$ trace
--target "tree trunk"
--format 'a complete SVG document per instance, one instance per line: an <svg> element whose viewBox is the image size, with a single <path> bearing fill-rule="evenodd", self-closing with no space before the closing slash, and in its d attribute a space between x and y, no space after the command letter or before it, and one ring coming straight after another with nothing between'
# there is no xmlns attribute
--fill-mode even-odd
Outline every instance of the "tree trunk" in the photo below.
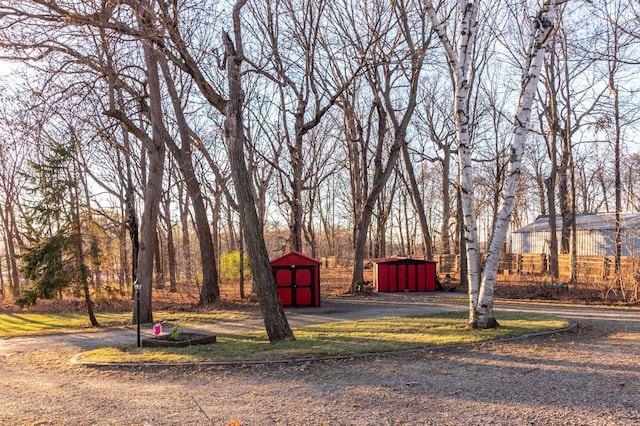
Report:
<svg viewBox="0 0 640 426"><path fill-rule="evenodd" d="M133 185L131 153L131 146L128 132L124 124L122 133L124 145L123 153L125 161L126 173L126 177L123 182L124 190L124 201L125 219L124 224L129 234L131 249L131 268L130 283L132 286L138 276L137 271L139 252L139 226L135 200L136 191Z"/></svg>
<svg viewBox="0 0 640 426"><path fill-rule="evenodd" d="M191 280L193 277L193 269L189 233L189 225L188 221L189 217L188 197L183 197L182 191L179 189L179 205L182 239L182 250L183 266L185 274L187 280Z"/></svg>
<svg viewBox="0 0 640 426"><path fill-rule="evenodd" d="M376 208L377 212L374 216L376 221L375 228L375 236L371 255L376 258L385 258L387 255L387 225L393 206L393 200L398 187L395 180L389 185L391 186L390 193L387 197L383 191L378 197Z"/></svg>
<svg viewBox="0 0 640 426"><path fill-rule="evenodd" d="M120 293L123 297L127 294L126 283L130 281L127 280L130 262L129 255L127 248L127 228L126 224L120 224L118 233L119 237L119 250L118 254L120 264L118 276L118 281ZM125 217L124 213L122 217Z"/></svg>
<svg viewBox="0 0 640 426"><path fill-rule="evenodd" d="M571 260L570 265L570 282L574 285L577 281L577 235L576 212L576 195L575 170L573 156L573 148L572 148L570 132L566 132L565 138L567 139L567 145L569 148L569 172L570 194L570 207L568 217L569 215L570 231L570 256Z"/></svg>
<svg viewBox="0 0 640 426"><path fill-rule="evenodd" d="M158 228L156 234L156 241L154 266L155 270L154 277L154 284L157 289L164 289L165 281L165 272L166 268L164 262L165 257L164 256L163 249L165 242L163 239L164 236L160 234L160 228Z"/></svg>
<svg viewBox="0 0 640 426"><path fill-rule="evenodd" d="M171 220L170 197L167 197L164 203L164 215L167 228L167 239L166 243L167 247L167 267L169 275L169 284L170 292L176 291L177 286L176 269L177 265L176 252L173 228Z"/></svg>
<svg viewBox="0 0 640 426"><path fill-rule="evenodd" d="M528 128L528 124L544 57L556 23L556 0L546 0L534 25L535 31L531 36L529 49L520 94L520 100L515 120L515 125L511 148L511 153L503 199L487 255L477 308L477 328L492 328L498 325L493 313L493 294L499 265L514 205L517 186L522 166L522 161Z"/></svg>
<svg viewBox="0 0 640 426"><path fill-rule="evenodd" d="M349 163L349 167L352 217L354 218L352 232L352 248L355 249L358 232L358 224L361 220L360 216L363 209L366 179L366 169L361 166L367 162L361 157L366 157L366 151L362 147L362 126L359 125L355 112L352 106L355 101L352 93L346 93L343 97L343 101L341 107L343 112L345 133Z"/></svg>
<svg viewBox="0 0 640 426"><path fill-rule="evenodd" d="M443 147L442 174L442 193L443 213L441 231L442 248L444 254L451 254L450 241L449 220L451 216L450 184L449 175L450 171L451 151L448 145Z"/></svg>
<svg viewBox="0 0 640 426"><path fill-rule="evenodd" d="M562 223L560 247L560 252L563 254L570 254L570 249L571 223L572 219L571 210L571 202L569 176L568 177L569 162L571 154L571 150L567 143L570 143L570 138L567 142L567 136L563 136L563 150L561 156L560 166L558 170L559 174L558 190L558 194L561 216L562 214Z"/></svg>
<svg viewBox="0 0 640 426"><path fill-rule="evenodd" d="M464 216L461 199L462 199L460 186L458 181L457 188L457 226L456 226L458 238L459 264L460 286L463 288L468 288L469 284L468 275L468 264L466 244L466 240L464 237Z"/></svg>
<svg viewBox="0 0 640 426"><path fill-rule="evenodd" d="M621 160L621 130L618 88L615 83L615 72L617 65L615 60L610 64L609 79L609 88L613 96L614 140L614 153L615 163L614 167L615 205L615 257L614 268L617 280L620 286L621 280L621 274L620 272L622 252L621 223L622 197L621 170L620 166ZM616 54L618 46L615 46ZM624 293L622 297L627 297Z"/></svg>
<svg viewBox="0 0 640 426"><path fill-rule="evenodd" d="M94 304L91 298L89 286L89 276L87 268L84 262L84 252L82 247L82 243L81 234L77 234L78 242L78 265L80 272L80 276L82 283L86 309L92 326L97 327L101 327L95 315L94 308Z"/></svg>
<svg viewBox="0 0 640 426"><path fill-rule="evenodd" d="M426 1L426 9L434 29L441 41L450 68L454 90L454 116L458 146L461 199L464 222L469 284L469 327L490 328L498 325L493 313L493 293L499 264L514 203L529 118L542 63L549 39L555 24L555 10L556 0L546 0L539 14L534 20L528 55L525 64L519 104L515 124L507 181L504 188L504 197L492 236L483 276L480 267L473 188L473 171L472 152L468 104L472 81L472 64L478 26L477 17L479 1L467 2L459 7L460 19L460 35L456 52L431 1Z"/></svg>
<svg viewBox="0 0 640 426"><path fill-rule="evenodd" d="M296 111L295 122L296 131L294 144L289 144L291 166L293 170L291 182L291 189L290 208L291 210L289 244L292 251L302 252L303 208L302 202L304 157L303 156L303 139L302 130L305 106L299 105Z"/></svg>
<svg viewBox="0 0 640 426"><path fill-rule="evenodd" d="M469 296L469 324L474 327L477 323L477 310L481 276L480 269L480 257L477 234L475 203L473 195L473 171L469 113L469 97L471 80L470 72L478 26L477 17L479 2L468 2L459 10L460 16L460 38L458 42L457 53L447 35L431 1L427 1L427 12L437 35L441 40L450 69L454 88L454 119L458 144L459 182L463 219L464 235L467 259Z"/></svg>
<svg viewBox="0 0 640 426"><path fill-rule="evenodd" d="M234 31L236 39L235 47L228 34L224 33L223 38L225 50L229 91L229 99L226 106L224 127L231 171L244 228L244 235L246 240L250 266L253 276L255 289L260 305L268 337L271 343L291 340L295 338L286 318L277 290L269 262L268 255L255 205L254 198L249 183L251 179L245 163L244 144L245 140L242 114L244 95L241 84L242 79L241 66L243 58L240 29L240 10L247 0L239 0L234 7L233 14Z"/></svg>
<svg viewBox="0 0 640 426"><path fill-rule="evenodd" d="M558 252L557 225L556 222L555 193L555 177L553 166L549 177L545 182L547 189L547 194L549 214L550 238L549 250L550 254L550 274L554 281L557 281L559 277Z"/></svg>
<svg viewBox="0 0 640 426"><path fill-rule="evenodd" d="M81 216L79 195L78 172L78 168L74 159L72 181L76 182L75 186L71 188L72 215L75 244L76 266L84 295L86 309L92 326L97 327L101 327L96 318L94 310L94 304L91 298L89 286L89 275L88 268L85 263L85 257L83 243L83 235L80 217Z"/></svg>
<svg viewBox="0 0 640 426"><path fill-rule="evenodd" d="M200 295L200 304L217 303L220 299L220 293L216 254L204 202L200 183L195 173L192 158L190 130L184 114L180 100L167 64L166 58L162 57L159 62L164 75L167 88L170 95L177 123L181 141L181 148L178 147L165 129L164 134L164 139L177 163L181 173L184 178L187 190L192 203L200 248L200 256L203 275L203 280Z"/></svg>
<svg viewBox="0 0 640 426"><path fill-rule="evenodd" d="M360 220L357 225L354 252L354 263L351 287L351 292L355 293L365 284L364 275L364 261L366 250L367 231L370 224L372 213L371 208L365 208L360 217Z"/></svg>
<svg viewBox="0 0 640 426"><path fill-rule="evenodd" d="M375 107L378 117L378 129L376 155L375 162L374 181L361 211L358 216L360 218L356 225L356 230L354 254L354 266L351 284L351 291L356 292L358 288L364 284L364 261L366 249L366 239L377 198L383 190L393 170L399 156L402 143L401 139L396 139L393 144L388 153L388 160L385 168L382 161L382 148L387 132L387 115L379 100L375 100Z"/></svg>
<svg viewBox="0 0 640 426"><path fill-rule="evenodd" d="M186 187L192 204L200 251L200 257L203 274L203 280L200 295L200 304L215 303L220 300L220 291L218 281L217 258L214 245L205 205L203 199L200 184L198 181L189 158L182 161L178 158L178 163L182 174L185 179Z"/></svg>
<svg viewBox="0 0 640 426"><path fill-rule="evenodd" d="M18 297L20 294L20 281L19 270L17 266L17 254L14 235L15 225L15 217L12 206L7 198L5 205L3 220L5 235L5 242L8 270L9 268L10 286L11 292L14 298Z"/></svg>
<svg viewBox="0 0 640 426"><path fill-rule="evenodd" d="M246 297L245 292L245 282L244 259L245 254L244 243L244 237L242 233L242 230L244 227L242 223L242 216L240 216L240 222L239 226L240 230L240 234L238 239L239 251L239 290L240 296L243 300Z"/></svg>
<svg viewBox="0 0 640 426"><path fill-rule="evenodd" d="M550 274L555 282L559 277L558 255L559 251L557 233L557 216L555 191L558 172L557 158L558 136L560 129L560 121L558 113L558 94L556 82L555 52L553 48L546 67L547 75L547 90L549 94L549 104L545 109L550 130L550 133L547 139L547 148L549 156L551 168L549 176L545 181L549 216L550 234ZM561 206L565 201L561 197Z"/></svg>
<svg viewBox="0 0 640 426"><path fill-rule="evenodd" d="M308 220L304 229L305 241L306 239L309 249L309 255L313 258L317 258L317 238L316 233L313 226L313 213L312 215L313 209L310 205L310 211Z"/></svg>
<svg viewBox="0 0 640 426"><path fill-rule="evenodd" d="M152 127L152 137L142 140L148 159L148 173L146 185L144 192L144 207L141 219L140 230L140 242L137 273L137 278L142 284L140 292L140 308L139 317L141 323L153 323L152 302L153 268L155 251L157 243L157 224L160 207L164 169L165 149L163 134L161 95L157 60L155 51L149 41L143 40L144 57L147 68L147 77L149 93L149 111ZM152 18L148 17L149 10L141 6L140 17L142 29L147 28ZM134 311L134 322L138 316Z"/></svg>
<svg viewBox="0 0 640 426"><path fill-rule="evenodd" d="M409 190L417 213L418 214L422 235L423 245L425 249L426 259L433 260L433 243L429 227L426 216L424 203L420 194L414 170L406 144L403 148L403 157L409 180L410 186Z"/></svg>

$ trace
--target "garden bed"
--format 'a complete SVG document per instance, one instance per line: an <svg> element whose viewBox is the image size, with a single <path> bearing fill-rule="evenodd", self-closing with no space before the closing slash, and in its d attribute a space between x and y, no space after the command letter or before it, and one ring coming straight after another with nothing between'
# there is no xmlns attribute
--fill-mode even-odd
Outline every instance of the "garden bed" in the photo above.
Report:
<svg viewBox="0 0 640 426"><path fill-rule="evenodd" d="M190 332L184 332L179 334L177 340L170 339L170 334L160 336L151 338L146 338L141 341L143 347L184 347L196 345L202 345L216 343L216 335Z"/></svg>

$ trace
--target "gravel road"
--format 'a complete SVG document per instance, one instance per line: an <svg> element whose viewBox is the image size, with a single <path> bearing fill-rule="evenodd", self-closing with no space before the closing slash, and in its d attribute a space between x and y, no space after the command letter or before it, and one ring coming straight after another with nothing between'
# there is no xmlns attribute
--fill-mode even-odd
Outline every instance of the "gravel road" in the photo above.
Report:
<svg viewBox="0 0 640 426"><path fill-rule="evenodd" d="M131 330L0 340L0 425L227 425L235 418L243 425L504 425L640 425L640 311L632 310L536 305L502 305L495 308L544 311L567 317L579 322L575 331L508 342L492 343L448 349L296 364L254 365L233 368L216 366L93 368L69 364L68 360L79 351L96 345L134 338ZM425 298L418 300L400 294L384 299L342 302L334 301L317 310L289 312L291 324L367 316L404 315L429 309L448 310L466 307L440 299ZM260 326L258 321L245 327Z"/></svg>

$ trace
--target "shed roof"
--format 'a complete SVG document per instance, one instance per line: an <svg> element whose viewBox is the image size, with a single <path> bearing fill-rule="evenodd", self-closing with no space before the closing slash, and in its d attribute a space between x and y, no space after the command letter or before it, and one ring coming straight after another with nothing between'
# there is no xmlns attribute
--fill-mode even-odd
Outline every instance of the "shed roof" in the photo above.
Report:
<svg viewBox="0 0 640 426"><path fill-rule="evenodd" d="M389 257L391 258L379 259L373 261L378 264L383 263L392 263L413 264L436 263L435 261L421 259L417 259L405 257Z"/></svg>
<svg viewBox="0 0 640 426"><path fill-rule="evenodd" d="M590 213L586 214L576 214L576 228L579 230L615 230L616 224L615 213ZM549 220L549 215L539 215L535 221L525 226L513 231L513 233L521 233L546 232L550 231ZM621 229L640 229L640 214L634 213L623 213L621 216ZM556 226L558 230L561 229L563 221L561 215L556 215Z"/></svg>
<svg viewBox="0 0 640 426"><path fill-rule="evenodd" d="M290 263L292 259L296 259L303 264L307 264L311 263L320 265L321 261L309 256L303 254L296 251L293 251L289 253L272 260L270 263L272 265L276 265L276 264L280 265L286 263ZM301 264L300 262L296 264Z"/></svg>

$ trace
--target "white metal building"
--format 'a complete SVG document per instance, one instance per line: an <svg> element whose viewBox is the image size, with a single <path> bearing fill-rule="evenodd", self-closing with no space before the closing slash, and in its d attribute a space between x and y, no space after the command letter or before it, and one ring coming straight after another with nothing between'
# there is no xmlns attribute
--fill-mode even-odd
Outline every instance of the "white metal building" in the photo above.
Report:
<svg viewBox="0 0 640 426"><path fill-rule="evenodd" d="M576 224L577 256L615 256L615 213L576 214ZM548 254L550 250L550 238L549 215L543 215L536 218L534 222L512 232L511 251L517 254L529 253ZM621 215L621 232L622 256L640 256L640 214L632 214L626 213ZM556 221L558 244L560 244L562 223L562 217L558 215Z"/></svg>

